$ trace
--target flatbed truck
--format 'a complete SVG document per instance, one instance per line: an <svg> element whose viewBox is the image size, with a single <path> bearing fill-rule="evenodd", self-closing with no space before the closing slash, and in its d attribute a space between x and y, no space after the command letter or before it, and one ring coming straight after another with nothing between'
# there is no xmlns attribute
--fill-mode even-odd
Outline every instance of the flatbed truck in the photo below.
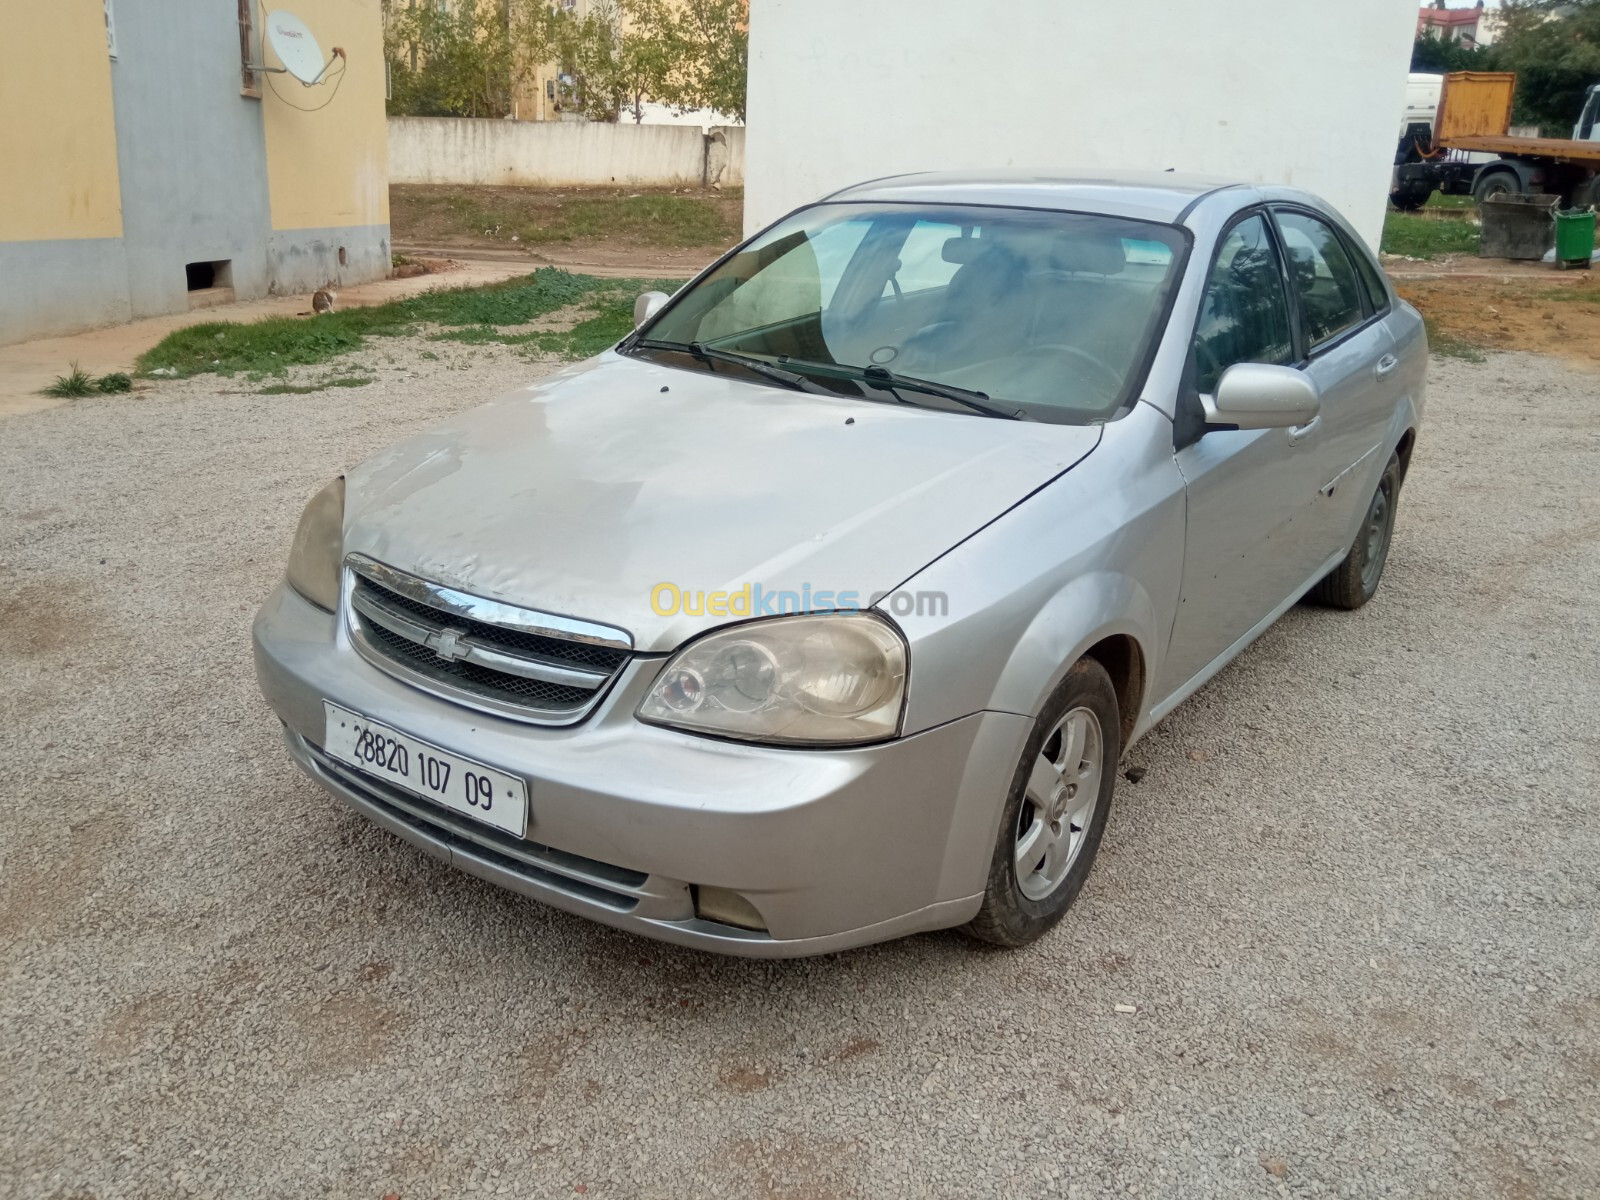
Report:
<svg viewBox="0 0 1600 1200"><path fill-rule="evenodd" d="M1490 196L1507 193L1556 194L1567 209L1600 205L1600 83L1590 87L1571 138L1520 137L1510 134L1515 73L1458 72L1445 75L1433 122L1414 121L1404 130L1398 147L1390 197L1397 208L1409 210L1421 207L1436 192L1472 196L1480 204Z"/></svg>

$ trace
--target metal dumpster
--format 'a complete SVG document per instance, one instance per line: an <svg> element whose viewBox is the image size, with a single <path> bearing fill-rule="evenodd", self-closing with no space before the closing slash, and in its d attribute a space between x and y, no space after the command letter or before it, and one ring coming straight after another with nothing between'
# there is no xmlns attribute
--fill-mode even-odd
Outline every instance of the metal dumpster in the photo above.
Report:
<svg viewBox="0 0 1600 1200"><path fill-rule="evenodd" d="M1555 236L1554 212L1560 200L1556 195L1508 193L1489 197L1481 204L1482 235L1480 253L1482 257L1539 261L1554 244Z"/></svg>

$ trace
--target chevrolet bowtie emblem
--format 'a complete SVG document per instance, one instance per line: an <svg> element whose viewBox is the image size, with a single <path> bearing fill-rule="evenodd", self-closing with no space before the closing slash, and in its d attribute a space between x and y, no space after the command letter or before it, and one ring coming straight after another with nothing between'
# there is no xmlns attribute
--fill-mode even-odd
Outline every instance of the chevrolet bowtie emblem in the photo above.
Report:
<svg viewBox="0 0 1600 1200"><path fill-rule="evenodd" d="M465 631L457 628L445 628L431 639L431 647L436 655L447 661L458 661L466 658L470 648L464 644Z"/></svg>

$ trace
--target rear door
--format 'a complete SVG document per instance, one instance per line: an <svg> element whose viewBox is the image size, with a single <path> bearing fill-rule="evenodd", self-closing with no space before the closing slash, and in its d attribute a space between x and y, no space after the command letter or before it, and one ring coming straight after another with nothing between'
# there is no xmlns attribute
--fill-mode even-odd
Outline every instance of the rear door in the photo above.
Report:
<svg viewBox="0 0 1600 1200"><path fill-rule="evenodd" d="M1314 472L1313 510L1305 530L1304 563L1307 571L1349 548L1359 518L1365 511L1381 465L1376 462L1394 404L1398 357L1384 318L1388 296L1384 290L1381 309L1356 263L1358 253L1327 218L1306 208L1279 204L1272 210L1289 269L1291 295L1308 360L1302 365L1321 390L1321 410L1315 422L1317 436L1306 440L1308 469Z"/></svg>

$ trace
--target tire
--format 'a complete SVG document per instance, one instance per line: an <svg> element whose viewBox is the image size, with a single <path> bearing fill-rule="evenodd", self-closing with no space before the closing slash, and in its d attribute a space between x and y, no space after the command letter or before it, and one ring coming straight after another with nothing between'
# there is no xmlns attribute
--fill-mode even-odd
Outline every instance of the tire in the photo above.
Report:
<svg viewBox="0 0 1600 1200"><path fill-rule="evenodd" d="M1395 191L1390 193L1389 200L1395 209L1402 212L1412 212L1422 209L1431 197L1432 192L1424 193L1413 191Z"/></svg>
<svg viewBox="0 0 1600 1200"><path fill-rule="evenodd" d="M1500 169L1481 172L1475 181L1473 187L1473 197L1476 204L1481 206L1489 197L1519 192L1521 187L1518 177L1511 171Z"/></svg>
<svg viewBox="0 0 1600 1200"><path fill-rule="evenodd" d="M1014 948L1031 943L1052 928L1076 899L1092 867L1109 816L1121 747L1120 716L1114 687L1105 669L1092 658L1078 661L1043 706L1026 744L1003 810L982 906L964 931L981 941ZM1075 765L1068 763L1074 743L1081 746Z"/></svg>
<svg viewBox="0 0 1600 1200"><path fill-rule="evenodd" d="M1595 175L1581 182L1574 188L1571 199L1571 207L1578 209L1593 207L1600 208L1600 175Z"/></svg>
<svg viewBox="0 0 1600 1200"><path fill-rule="evenodd" d="M1312 589L1310 598L1326 605L1347 610L1359 609L1373 597L1380 583L1391 541L1401 484L1401 470L1398 455L1391 454L1358 533L1344 560Z"/></svg>

